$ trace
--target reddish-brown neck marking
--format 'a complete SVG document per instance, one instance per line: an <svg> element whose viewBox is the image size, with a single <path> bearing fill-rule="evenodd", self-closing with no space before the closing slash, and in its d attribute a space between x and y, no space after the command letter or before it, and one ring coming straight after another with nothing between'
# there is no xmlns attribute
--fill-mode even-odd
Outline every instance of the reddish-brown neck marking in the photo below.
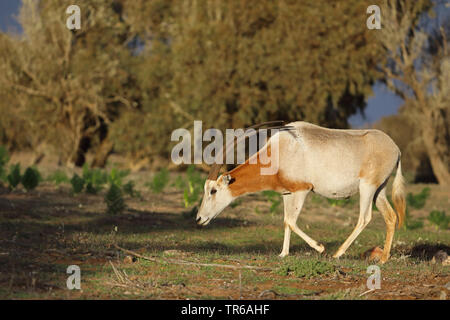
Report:
<svg viewBox="0 0 450 320"><path fill-rule="evenodd" d="M261 167L267 167L270 165L263 165L259 160L259 152L258 154L258 160L256 164L250 164L248 160L243 164L224 174L229 174L234 181L229 186L232 196L235 197L240 196L247 193L251 193L266 190L272 190L282 192L286 191L290 192L294 192L302 190L309 190L313 189L313 185L310 183L302 181L294 181L283 176L283 172L279 171L273 175L261 175ZM270 146L267 151L270 158Z"/></svg>

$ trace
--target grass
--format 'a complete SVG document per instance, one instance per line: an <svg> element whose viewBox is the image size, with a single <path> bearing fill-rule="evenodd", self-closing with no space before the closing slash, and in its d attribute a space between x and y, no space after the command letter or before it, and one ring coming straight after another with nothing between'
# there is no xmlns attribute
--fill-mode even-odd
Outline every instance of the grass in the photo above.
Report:
<svg viewBox="0 0 450 320"><path fill-rule="evenodd" d="M85 298L196 299L237 298L241 289L244 299L260 299L259 295L266 290L274 290L280 299L356 299L393 297L394 293L400 297L434 298L436 289L450 281L450 268L430 263L433 252L450 247L450 230L436 228L424 215L422 228L396 230L391 260L381 267L383 280L381 293L358 297L366 290L367 268L372 263L362 258L362 253L375 246L384 246L385 226L381 214L374 214L373 220L350 247L345 256L338 260L330 257L351 232L358 217L357 206L346 205L333 207L324 199L309 198L298 224L303 231L326 246L326 255L318 254L292 232L290 255L284 259L279 258L284 236L282 214L254 214L256 205L264 212L270 212L271 203L263 194L242 198L238 207L229 208L206 228L198 228L191 216L184 215L184 206L180 204L183 194L181 190L158 194L143 192L144 201L128 199L126 208L114 215L106 215L102 195L83 193L74 198L68 188L54 188L44 185L46 191L42 195L21 193L17 190L2 196L0 216L0 253L0 270L0 298ZM239 283L239 271L212 267L182 266L165 263L157 263L140 259L132 263L125 263L126 254L113 248L114 243L150 257L164 257L204 263L262 266L273 271L242 270ZM82 272L82 292L65 290L66 268L71 264L80 265ZM422 209L426 213L431 212L430 203L440 212L446 208L446 197L426 201ZM128 275L130 282L123 287L114 285L118 280L108 261ZM417 220L417 212L412 207L410 215ZM434 195L436 189L431 189L430 200ZM167 249L172 251L170 257L166 253Z"/></svg>

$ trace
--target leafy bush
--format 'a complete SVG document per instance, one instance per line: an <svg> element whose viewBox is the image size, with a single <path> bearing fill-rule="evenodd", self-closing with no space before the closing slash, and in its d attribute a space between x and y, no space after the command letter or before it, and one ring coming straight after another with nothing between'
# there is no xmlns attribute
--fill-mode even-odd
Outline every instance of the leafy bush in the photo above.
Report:
<svg viewBox="0 0 450 320"><path fill-rule="evenodd" d="M18 162L17 164L11 165L8 176L7 177L8 182L11 189L15 189L19 184L20 183L22 178L20 170L20 165Z"/></svg>
<svg viewBox="0 0 450 320"><path fill-rule="evenodd" d="M262 193L268 200L271 204L270 209L269 208L271 214L278 212L280 204L281 204L282 200L282 199L281 195L277 192L270 190L266 190L268 191L263 191Z"/></svg>
<svg viewBox="0 0 450 320"><path fill-rule="evenodd" d="M7 150L2 146L0 146L0 181L5 181L6 179L6 168L5 170L6 165L9 161L9 156Z"/></svg>
<svg viewBox="0 0 450 320"><path fill-rule="evenodd" d="M111 185L113 185L113 184L121 188L123 179L124 178L129 175L130 170L120 170L116 168L112 168L107 178L107 182Z"/></svg>
<svg viewBox="0 0 450 320"><path fill-rule="evenodd" d="M183 198L184 206L187 208L199 203L201 200L201 196L203 192L205 180L201 174L201 173L196 170L194 165L190 165L186 171L186 179L183 179L182 176L178 176L175 181L173 185L179 189L183 191Z"/></svg>
<svg viewBox="0 0 450 320"><path fill-rule="evenodd" d="M134 188L135 185L133 181L130 181L123 185L122 189L124 193L132 197L141 197L141 194L136 190Z"/></svg>
<svg viewBox="0 0 450 320"><path fill-rule="evenodd" d="M421 192L417 194L408 193L407 198L406 196L407 205L411 207L416 209L420 209L424 207L427 199L429 197L430 193L430 188L426 187L424 188L423 188Z"/></svg>
<svg viewBox="0 0 450 320"><path fill-rule="evenodd" d="M77 174L75 173L70 181L70 182L72 186L72 190L74 194L77 194L82 192L85 185L85 180Z"/></svg>
<svg viewBox="0 0 450 320"><path fill-rule="evenodd" d="M124 201L121 188L117 185L113 183L112 183L107 193L106 194L104 199L106 203L107 207L107 213L113 215L121 214L125 209L126 208L125 201Z"/></svg>
<svg viewBox="0 0 450 320"><path fill-rule="evenodd" d="M107 173L99 169L90 169L86 163L83 167L82 179L83 178L84 179L86 186L86 192L92 194L96 194L102 189L104 184L106 184L108 180L108 176Z"/></svg>
<svg viewBox="0 0 450 320"><path fill-rule="evenodd" d="M67 176L65 172L61 170L58 170L54 172L54 173L47 177L47 180L53 182L57 185L61 184L62 183L70 183L70 179Z"/></svg>
<svg viewBox="0 0 450 320"><path fill-rule="evenodd" d="M37 187L39 183L42 179L40 174L38 170L37 169L32 167L28 167L25 172L21 180L22 184L27 191L33 190Z"/></svg>
<svg viewBox="0 0 450 320"><path fill-rule="evenodd" d="M153 193L161 193L167 185L169 181L169 171L165 168L163 168L163 169L156 173L153 177L152 181L147 183L146 186L147 186L151 189Z"/></svg>
<svg viewBox="0 0 450 320"><path fill-rule="evenodd" d="M450 221L450 217L446 216L446 212L442 211L433 210L429 215L427 219L438 228L443 229L447 229L449 225Z"/></svg>
<svg viewBox="0 0 450 320"><path fill-rule="evenodd" d="M291 274L297 277L302 278L309 278L324 274L328 274L334 272L335 268L334 265L329 262L325 261L321 261L312 259L302 259L293 258L284 260L282 264L276 271L277 274L284 276Z"/></svg>

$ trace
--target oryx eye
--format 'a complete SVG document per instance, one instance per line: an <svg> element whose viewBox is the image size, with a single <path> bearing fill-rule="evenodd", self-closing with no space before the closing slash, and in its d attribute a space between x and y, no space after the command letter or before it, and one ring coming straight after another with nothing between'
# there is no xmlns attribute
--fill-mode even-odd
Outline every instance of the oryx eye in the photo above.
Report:
<svg viewBox="0 0 450 320"><path fill-rule="evenodd" d="M214 194L218 191L216 189L212 189L210 193L211 193L212 196Z"/></svg>

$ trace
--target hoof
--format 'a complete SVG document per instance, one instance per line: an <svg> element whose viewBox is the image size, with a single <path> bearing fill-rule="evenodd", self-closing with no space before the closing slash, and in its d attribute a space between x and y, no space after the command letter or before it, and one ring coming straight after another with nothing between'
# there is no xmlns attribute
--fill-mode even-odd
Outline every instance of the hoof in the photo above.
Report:
<svg viewBox="0 0 450 320"><path fill-rule="evenodd" d="M325 248L322 244L321 244L318 246L320 247L317 251L322 254L323 252L324 254Z"/></svg>
<svg viewBox="0 0 450 320"><path fill-rule="evenodd" d="M288 253L281 253L281 255L280 253L278 257L280 258L284 258L284 257L288 256Z"/></svg>

